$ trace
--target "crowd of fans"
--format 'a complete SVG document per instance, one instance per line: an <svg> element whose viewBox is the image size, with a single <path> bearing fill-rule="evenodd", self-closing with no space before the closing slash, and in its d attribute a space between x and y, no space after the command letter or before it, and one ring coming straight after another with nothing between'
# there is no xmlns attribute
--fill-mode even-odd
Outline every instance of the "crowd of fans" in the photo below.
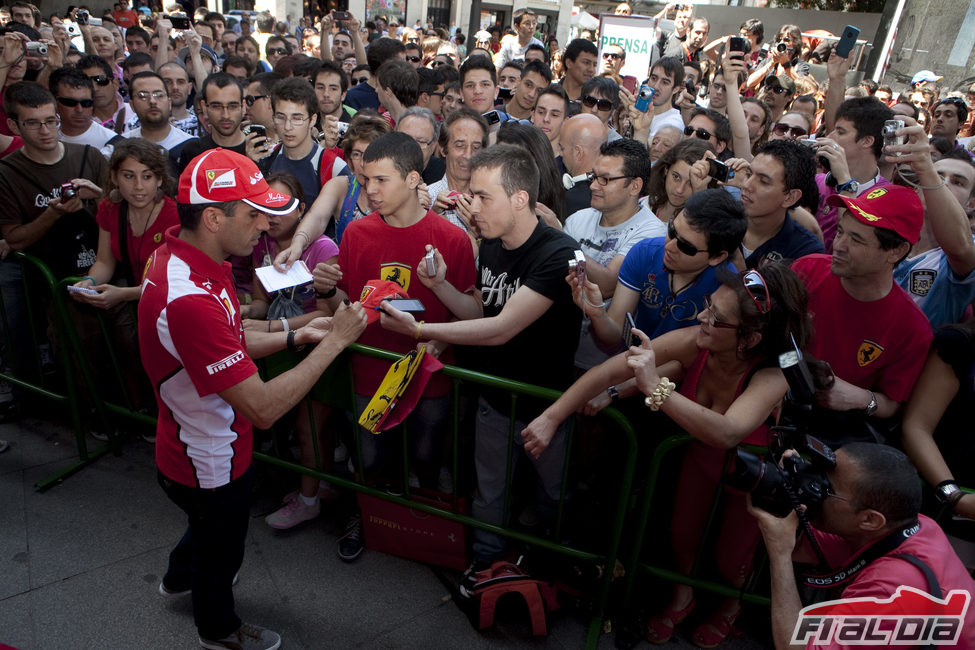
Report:
<svg viewBox="0 0 975 650"><path fill-rule="evenodd" d="M930 567L943 589L975 587L938 526L921 510L920 476L931 487L922 497L975 520L975 497L958 487L975 483L968 435L975 350L975 241L973 237L975 88L947 89L934 71L922 70L899 92L868 79L847 86L852 57L836 54L832 36L745 19L736 35L710 35L706 9L669 4L654 19L672 19L673 32L658 30L645 76L621 76L627 52L614 44L599 50L587 32L560 48L529 9L516 12L511 27L494 26L473 34L376 18L364 24L346 12L279 22L267 13L232 21L214 12L132 10L124 0L99 19L76 7L45 18L26 1L0 8L0 206L0 279L5 313L1 366L24 376L60 345L51 331L35 351L17 251L34 254L59 277L78 276L71 309L82 346L99 348L98 311L107 317L136 408L155 413L141 366L132 304L141 300L143 273L169 232L210 227L209 217L187 222L182 186L194 204L227 205L202 199L235 182L234 170L199 166L215 148L247 157L273 193L297 200L267 218L257 241L224 246L230 257L243 333L279 333L293 349L327 318L373 293L418 298L426 308L421 316L390 307L371 311L359 342L404 354L420 345L443 362L566 392L552 406L486 389L469 405L475 479L473 515L503 526L510 413L515 413L518 453L536 469L539 498L521 513L546 525L563 490L567 419L615 405L626 413L647 450L672 429L694 437L675 481L671 533L676 570L689 574L728 452L743 443L763 444L788 387L777 356L799 345L813 369L817 391L809 428L839 453L816 525L838 566L867 544L920 523L903 546ZM726 488L720 547L712 553L722 578L737 589L747 582L763 534L771 558L774 634L778 644L799 601L791 561L797 522L761 514L741 493ZM450 382L434 374L405 422L412 479L420 487L450 491L454 477L447 469L451 407ZM294 420L303 465L342 471L352 442L326 404L303 400ZM265 522L283 530L317 517L334 488L307 475ZM843 595L889 597L893 578L929 591L926 573L882 556ZM347 462L351 472L395 476L400 442L389 432L361 436L362 454ZM677 583L669 603L646 622L646 639L665 643L697 604L691 587ZM474 595L479 572L510 552L503 537L478 529L460 593ZM731 597L692 632L697 645L714 648L731 632L741 606ZM254 269L300 261L313 271L313 284L268 293ZM389 367L375 358L353 357L358 418ZM353 507L337 552L353 562L364 549L361 516ZM170 429L160 427L157 454L184 454ZM3 418L17 417L22 396L4 384ZM266 635L245 633L255 647L274 647Z"/></svg>

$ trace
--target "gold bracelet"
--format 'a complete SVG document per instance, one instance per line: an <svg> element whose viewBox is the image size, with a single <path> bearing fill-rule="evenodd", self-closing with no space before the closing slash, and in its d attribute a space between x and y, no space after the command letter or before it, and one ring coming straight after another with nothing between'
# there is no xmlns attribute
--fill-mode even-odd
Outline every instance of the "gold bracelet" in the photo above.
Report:
<svg viewBox="0 0 975 650"><path fill-rule="evenodd" d="M419 339L421 331L422 325L426 322L422 320L417 324L417 326L415 334L415 339Z"/></svg>
<svg viewBox="0 0 975 650"><path fill-rule="evenodd" d="M657 385L651 394L645 397L644 404L653 411L658 411L666 400L671 394L676 387L676 384L672 382L666 377L661 377Z"/></svg>

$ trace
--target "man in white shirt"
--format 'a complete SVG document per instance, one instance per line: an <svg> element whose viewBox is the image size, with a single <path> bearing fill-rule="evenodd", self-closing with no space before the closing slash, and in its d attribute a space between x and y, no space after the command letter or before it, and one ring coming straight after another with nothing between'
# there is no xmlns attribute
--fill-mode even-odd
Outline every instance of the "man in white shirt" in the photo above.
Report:
<svg viewBox="0 0 975 650"><path fill-rule="evenodd" d="M497 68L501 69L508 62L514 60L524 60L526 51L529 45L533 43L545 47L538 39L534 38L534 33L537 26L537 15L530 9L526 9L516 14L513 21L513 25L517 36L504 39L501 48L494 57L494 62Z"/></svg>
<svg viewBox="0 0 975 650"><path fill-rule="evenodd" d="M56 99L56 106L61 122L58 136L60 141L93 146L109 158L114 148L109 142L118 137L116 133L102 126L93 119L93 84L84 72L74 67L63 67L51 72L49 85Z"/></svg>
<svg viewBox="0 0 975 650"><path fill-rule="evenodd" d="M563 230L579 243L587 258L586 273L589 280L599 285L603 297L611 297L616 287L619 270L626 254L634 244L646 238L661 237L666 234L666 226L648 209L640 205L639 200L644 193L650 172L650 165L647 150L641 143L631 139L620 139L601 144L600 153L593 166L594 177L590 184L592 206L569 215ZM589 320L584 318L575 363L576 367L586 369L605 361L609 355L597 347L589 331Z"/></svg>
<svg viewBox="0 0 975 650"><path fill-rule="evenodd" d="M192 136L171 125L170 120L172 110L171 103L164 81L159 75L153 72L143 72L137 74L132 78L130 86L131 106L139 117L140 127L124 132L125 137L141 137L157 144L167 152L173 160L177 159L183 143L193 138Z"/></svg>

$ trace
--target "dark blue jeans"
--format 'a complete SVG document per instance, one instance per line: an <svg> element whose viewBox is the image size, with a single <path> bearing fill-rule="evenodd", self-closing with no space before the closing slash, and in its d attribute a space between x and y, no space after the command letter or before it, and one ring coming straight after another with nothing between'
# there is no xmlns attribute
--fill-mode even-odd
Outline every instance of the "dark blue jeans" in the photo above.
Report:
<svg viewBox="0 0 975 650"><path fill-rule="evenodd" d="M188 515L188 528L180 541L170 554L168 570L163 580L167 588L176 591L191 589L195 622L200 636L212 640L223 638L237 630L241 623L234 610L232 582L242 563L254 481L254 471L252 466L239 478L217 489L209 490L190 487L174 482L159 473L158 480L168 497Z"/></svg>

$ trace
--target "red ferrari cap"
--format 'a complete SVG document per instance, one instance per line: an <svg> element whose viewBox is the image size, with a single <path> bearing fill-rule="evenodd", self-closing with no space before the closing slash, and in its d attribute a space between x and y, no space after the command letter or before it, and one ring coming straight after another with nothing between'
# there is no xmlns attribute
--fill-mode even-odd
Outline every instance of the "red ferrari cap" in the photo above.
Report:
<svg viewBox="0 0 975 650"><path fill-rule="evenodd" d="M179 179L178 202L182 204L200 204L242 201L263 212L278 215L288 214L298 206L298 199L271 189L260 171L252 160L238 153L221 148L206 151L191 160Z"/></svg>

